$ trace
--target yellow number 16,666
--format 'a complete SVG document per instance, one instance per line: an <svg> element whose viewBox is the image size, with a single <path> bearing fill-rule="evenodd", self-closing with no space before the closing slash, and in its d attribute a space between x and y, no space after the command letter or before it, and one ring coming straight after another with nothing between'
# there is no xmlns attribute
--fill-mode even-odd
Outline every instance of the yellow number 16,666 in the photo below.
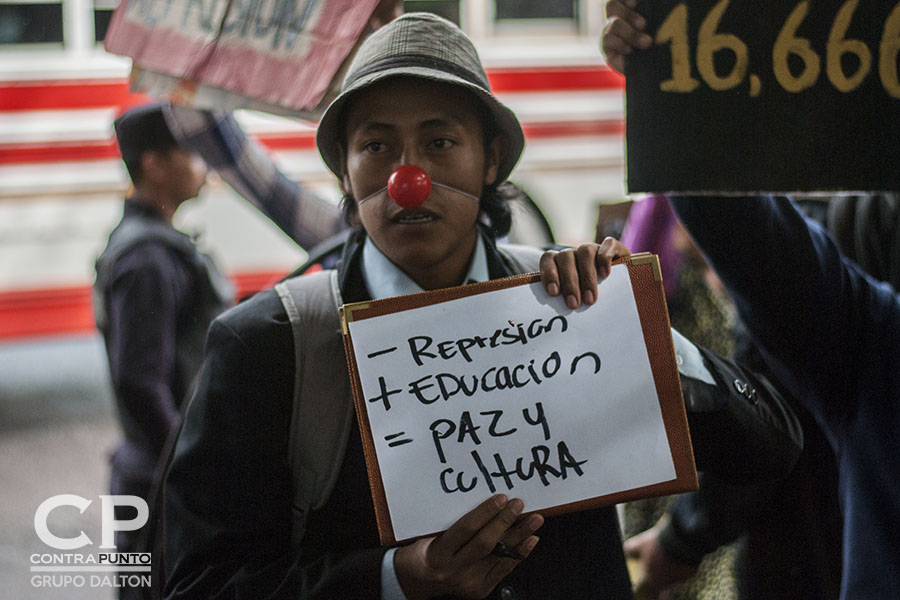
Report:
<svg viewBox="0 0 900 600"><path fill-rule="evenodd" d="M731 0L720 0L702 20L698 33L696 56L696 67L703 81L713 90L723 91L735 88L747 79L749 57L748 46L735 35L717 32L718 26ZM776 38L772 53L772 65L775 78L783 89L792 93L798 93L815 85L821 72L821 58L811 47L809 40L796 36L797 30L809 12L809 0L802 0L791 12ZM831 27L826 46L825 70L830 83L840 92L850 92L860 86L872 67L872 51L860 40L847 39L846 34L860 0L846 0L839 10ZM688 8L682 3L674 7L658 29L655 40L659 44L670 43L672 77L660 83L660 91L685 93L694 91L701 83L691 75L690 47L688 37ZM898 54L900 50L900 2L892 10L886 19L879 47L878 70L882 86L891 97L900 99L900 80L898 76ZM714 56L718 51L732 51L735 58L731 71L723 77L715 70ZM854 72L846 74L840 60L847 54L855 55L858 61ZM761 79L752 72L749 76L750 96L758 96L761 90ZM799 58L803 66L799 74L793 74L787 63L791 54Z"/></svg>

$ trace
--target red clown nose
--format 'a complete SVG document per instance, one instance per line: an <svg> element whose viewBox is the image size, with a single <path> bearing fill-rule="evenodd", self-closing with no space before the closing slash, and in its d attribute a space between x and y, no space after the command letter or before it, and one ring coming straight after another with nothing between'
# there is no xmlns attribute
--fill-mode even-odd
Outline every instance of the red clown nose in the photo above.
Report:
<svg viewBox="0 0 900 600"><path fill-rule="evenodd" d="M390 175L387 186L389 196L396 204L404 208L413 208L422 205L430 194L432 183L426 172L414 165L401 165Z"/></svg>

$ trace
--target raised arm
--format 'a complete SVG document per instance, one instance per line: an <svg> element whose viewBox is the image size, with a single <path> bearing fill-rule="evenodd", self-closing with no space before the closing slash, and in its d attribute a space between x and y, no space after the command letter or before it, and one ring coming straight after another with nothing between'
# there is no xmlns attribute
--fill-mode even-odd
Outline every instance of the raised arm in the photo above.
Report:
<svg viewBox="0 0 900 600"><path fill-rule="evenodd" d="M893 353L890 338L897 321L898 301L890 286L877 283L865 276L856 265L842 256L833 241L818 224L805 219L787 199L755 198L729 199L673 198L673 206L687 228L735 299L742 318L779 380L806 399L807 406L827 423L853 409L849 400L857 396L862 370L852 365L864 365L878 372L880 363L887 369ZM813 406L808 403L812 397L817 399Z"/></svg>
<svg viewBox="0 0 900 600"><path fill-rule="evenodd" d="M167 122L179 144L199 154L240 195L264 214L301 247L308 250L344 228L345 224L340 211L336 205L318 196L284 174L260 146L248 138L232 115L213 111L204 111L177 105L170 105L166 114Z"/></svg>

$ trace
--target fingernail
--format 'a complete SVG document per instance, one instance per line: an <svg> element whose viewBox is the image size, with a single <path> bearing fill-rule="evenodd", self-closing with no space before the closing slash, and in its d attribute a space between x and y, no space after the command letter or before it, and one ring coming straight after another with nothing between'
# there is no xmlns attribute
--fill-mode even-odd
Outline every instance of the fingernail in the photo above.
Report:
<svg viewBox="0 0 900 600"><path fill-rule="evenodd" d="M557 296L559 293L559 289L557 284L555 283L550 283L547 288L548 294L552 296Z"/></svg>
<svg viewBox="0 0 900 600"><path fill-rule="evenodd" d="M527 527L533 531L537 530L539 528L543 525L544 520L541 514L532 514L528 519L527 523Z"/></svg>
<svg viewBox="0 0 900 600"><path fill-rule="evenodd" d="M643 17L637 16L634 20L634 25L639 29L643 30L646 26L646 21Z"/></svg>
<svg viewBox="0 0 900 600"><path fill-rule="evenodd" d="M639 37L638 42L639 46L643 49L649 49L652 45L652 38L648 35L644 34Z"/></svg>
<svg viewBox="0 0 900 600"><path fill-rule="evenodd" d="M587 305L594 304L594 293L590 290L582 290L582 296L583 302Z"/></svg>
<svg viewBox="0 0 900 600"><path fill-rule="evenodd" d="M576 309L578 306L578 301L574 295L567 295L565 301L566 301L566 305L571 309Z"/></svg>
<svg viewBox="0 0 900 600"><path fill-rule="evenodd" d="M532 551L539 541L541 539L537 536L531 536L525 543L525 551L528 552Z"/></svg>
<svg viewBox="0 0 900 600"><path fill-rule="evenodd" d="M514 499L509 502L509 507L511 511L514 515L519 515L524 508L524 503L519 499Z"/></svg>
<svg viewBox="0 0 900 600"><path fill-rule="evenodd" d="M504 495L497 495L499 496L495 496L493 500L495 505L497 508L501 508L505 506L507 502L507 497Z"/></svg>

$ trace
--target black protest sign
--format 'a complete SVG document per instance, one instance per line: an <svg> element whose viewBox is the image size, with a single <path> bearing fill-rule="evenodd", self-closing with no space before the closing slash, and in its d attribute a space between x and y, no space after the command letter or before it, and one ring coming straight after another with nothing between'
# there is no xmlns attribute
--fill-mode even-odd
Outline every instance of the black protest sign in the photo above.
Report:
<svg viewBox="0 0 900 600"><path fill-rule="evenodd" d="M628 56L626 68L627 154L628 192L689 192L894 191L900 189L900 69L900 4L894 0L792 0L761 2L757 0L646 0L635 9L646 18L654 47Z"/></svg>

